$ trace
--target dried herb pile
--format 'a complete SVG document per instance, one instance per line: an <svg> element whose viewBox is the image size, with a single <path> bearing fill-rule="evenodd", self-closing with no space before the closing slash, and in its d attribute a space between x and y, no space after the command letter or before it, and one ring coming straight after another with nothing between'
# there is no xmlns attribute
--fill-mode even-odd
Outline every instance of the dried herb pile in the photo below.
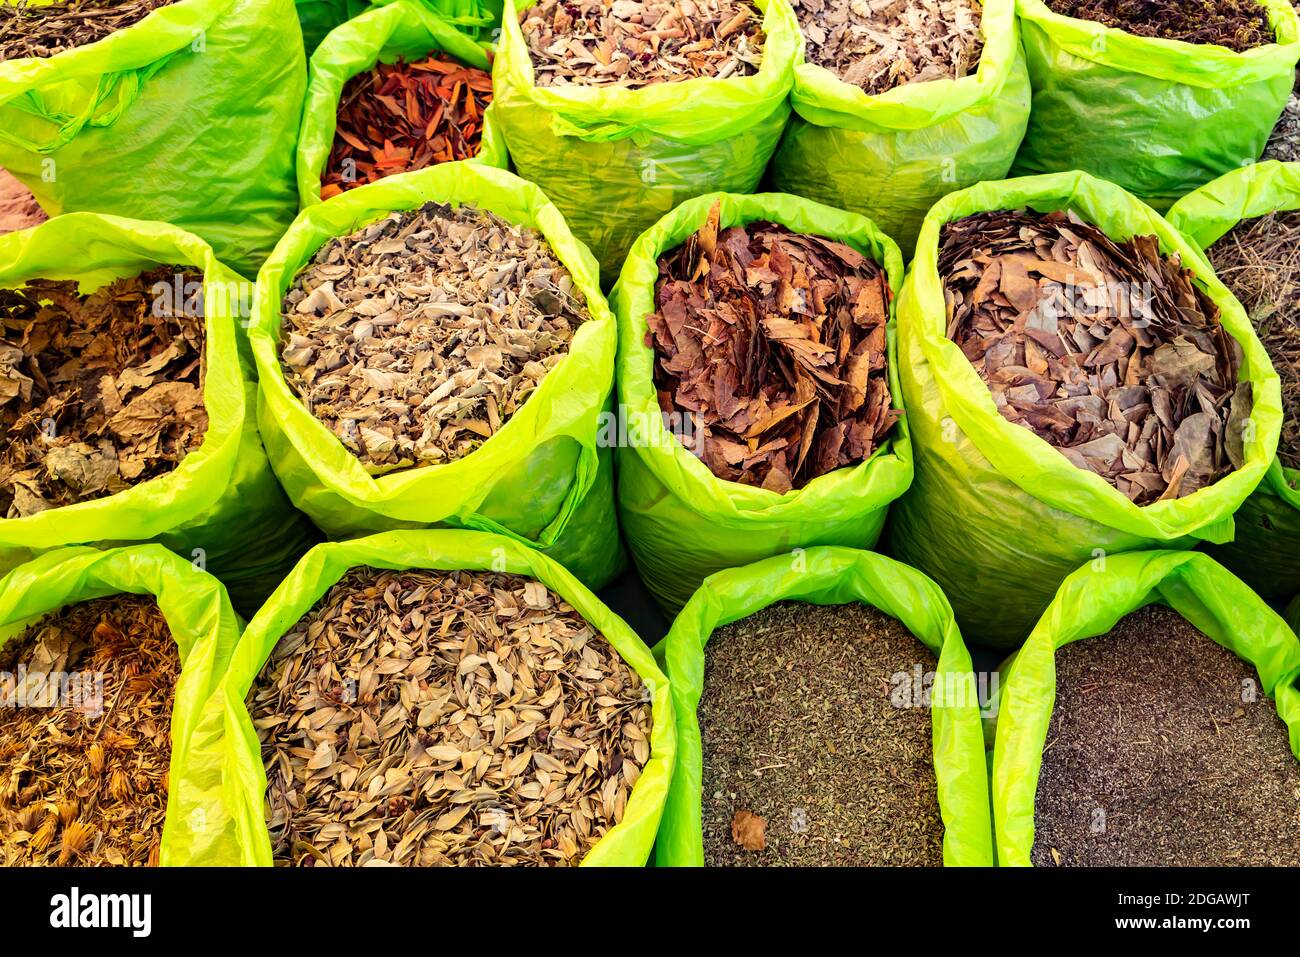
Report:
<svg viewBox="0 0 1300 957"><path fill-rule="evenodd" d="M1037 791L1033 864L1070 866L1300 866L1300 762L1290 753L1287 728L1258 686L1256 671L1169 609L1152 606L1125 617L1108 635L1073 643L1056 652L1057 690Z"/></svg>
<svg viewBox="0 0 1300 957"><path fill-rule="evenodd" d="M493 96L490 73L435 56L413 63L378 64L373 70L355 76L345 85L338 108L335 139L322 181L322 198L327 199L353 187L363 185L397 173L418 170L439 163L473 158L480 152L483 115Z"/></svg>
<svg viewBox="0 0 1300 957"><path fill-rule="evenodd" d="M7 171L0 167L0 234L26 229L40 224L48 218L28 189Z"/></svg>
<svg viewBox="0 0 1300 957"><path fill-rule="evenodd" d="M513 225L482 209L429 203L416 210L392 214L347 237L330 240L300 274L284 300L282 359L288 385L357 458L375 473L458 459L474 451L515 413L565 355L573 334L590 315L570 276L538 231Z"/></svg>
<svg viewBox="0 0 1300 957"><path fill-rule="evenodd" d="M171 4L176 0L89 0L38 5L0 0L0 61L37 57L50 57L67 50L95 43L142 20L155 10Z"/></svg>
<svg viewBox="0 0 1300 957"><path fill-rule="evenodd" d="M271 836L276 861L306 865L575 865L621 819L632 789L650 756L651 710L645 686L619 656L568 604L537 581L513 575L355 569L342 579L278 644L251 695L250 707L266 761Z"/></svg>
<svg viewBox="0 0 1300 957"><path fill-rule="evenodd" d="M1243 432L1253 406L1249 382L1237 383L1242 350L1220 325L1217 307L1196 285L1177 257L1162 256L1155 236L1138 236L1118 244L1074 214L995 211L970 216L944 226L939 261L948 312L948 333L980 373L1005 419L1030 429L1059 450L1077 467L1097 473L1139 505L1181 497L1220 479L1243 463Z"/></svg>
<svg viewBox="0 0 1300 957"><path fill-rule="evenodd" d="M1271 134L1261 159L1285 162L1300 161L1300 94L1293 91L1280 117Z"/></svg>
<svg viewBox="0 0 1300 957"><path fill-rule="evenodd" d="M874 609L856 604L824 607L781 602L713 633L706 647L705 682L699 709L703 753L702 818L705 862L713 866L941 866L943 832L933 762L929 707L897 707L896 703L912 701L914 666L933 672L935 657L899 623Z"/></svg>
<svg viewBox="0 0 1300 957"><path fill-rule="evenodd" d="M799 17L808 61L831 71L844 81L874 96L905 84L940 79L957 79L976 72L982 52L981 9L976 0L795 0L794 7Z"/></svg>
<svg viewBox="0 0 1300 957"><path fill-rule="evenodd" d="M0 699L15 704L0 706L0 863L4 865L157 865L167 804L173 697L180 670L179 650L153 597L123 595L79 603L46 617L0 647ZM59 673L84 677L84 682L66 686L66 693L45 677ZM19 667L25 668L24 686L18 685ZM92 674L102 675L102 684L89 679Z"/></svg>
<svg viewBox="0 0 1300 957"><path fill-rule="evenodd" d="M660 257L655 312L648 319L647 343L656 350L655 379L662 411L685 413L694 424L689 436L681 435L717 477L783 493L835 469L868 459L902 414L893 408L887 377L886 328L890 290L882 267L846 245L763 221L719 231L720 207L715 204L702 228L677 249Z"/></svg>
<svg viewBox="0 0 1300 957"><path fill-rule="evenodd" d="M520 14L521 28L530 53L537 86L586 85L634 88L701 77L720 79L758 73L764 40L761 12L746 0L553 0L542 0Z"/></svg>
<svg viewBox="0 0 1300 957"><path fill-rule="evenodd" d="M153 285L201 284L202 276L162 266L135 277L120 279L89 294L79 294L76 281L32 280L19 289L0 289L0 512L11 518L112 494L167 473L202 442L208 423L203 397L204 320L195 303L159 295Z"/></svg>
<svg viewBox="0 0 1300 957"><path fill-rule="evenodd" d="M1285 466L1300 470L1300 212L1289 211L1271 214L1241 223L1212 246L1207 252L1216 272L1245 308L1282 381L1284 420L1278 454Z"/></svg>
<svg viewBox="0 0 1300 957"><path fill-rule="evenodd" d="M1264 5L1258 0L1044 0L1052 11L1065 16L1093 21L1138 36L1220 45L1239 52L1275 42Z"/></svg>

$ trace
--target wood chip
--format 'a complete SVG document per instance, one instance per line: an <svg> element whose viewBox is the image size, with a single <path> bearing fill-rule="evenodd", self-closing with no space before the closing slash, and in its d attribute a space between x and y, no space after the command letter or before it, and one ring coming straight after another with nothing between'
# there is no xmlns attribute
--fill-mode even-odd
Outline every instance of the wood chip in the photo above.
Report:
<svg viewBox="0 0 1300 957"><path fill-rule="evenodd" d="M31 228L45 222L48 218L28 189L8 171L0 167L0 234Z"/></svg>
<svg viewBox="0 0 1300 957"><path fill-rule="evenodd" d="M515 226L488 211L428 203L419 209L391 214L356 233L329 241L297 278L283 301L282 361L288 386L373 474L463 458L482 445L526 402L550 370L562 361L577 327L590 317L580 292L539 231Z"/></svg>
<svg viewBox="0 0 1300 957"><path fill-rule="evenodd" d="M1002 415L1053 445L1079 468L1095 472L1139 505L1183 496L1214 483L1244 463L1243 440L1252 407L1251 383L1237 381L1243 350L1219 323L1219 310L1175 256L1162 256L1156 236L1138 236L1118 244L1075 214L995 211L973 215L944 226L938 268L945 287L949 334L984 379Z"/></svg>
<svg viewBox="0 0 1300 957"><path fill-rule="evenodd" d="M981 7L973 0L793 0L805 41L807 61L828 69L844 81L874 96L905 84L964 77L976 72L982 52Z"/></svg>
<svg viewBox="0 0 1300 957"><path fill-rule="evenodd" d="M612 648L565 601L538 583L520 576L471 572L379 571L363 568L350 571L278 644L250 696L250 711L263 746L268 782L269 825L276 861L304 865L576 865L623 816L633 787L650 757L651 710L645 686Z"/></svg>
<svg viewBox="0 0 1300 957"><path fill-rule="evenodd" d="M784 493L828 472L870 458L902 414L893 407L887 376L886 328L891 291L882 267L847 245L764 222L719 231L720 205L714 204L702 229L660 259L655 312L648 319L647 344L656 350L655 379L662 411L686 416L692 424L678 435L718 477Z"/></svg>
<svg viewBox="0 0 1300 957"><path fill-rule="evenodd" d="M759 70L764 40L761 12L743 0L542 0L520 13L521 28L530 53L537 86L616 86L630 89L700 77L723 78L753 74Z"/></svg>
<svg viewBox="0 0 1300 957"><path fill-rule="evenodd" d="M5 440L0 456L0 512L10 519L112 494L167 473L201 444L209 423L203 400L205 331L201 299L202 276L173 267L162 267L135 277L119 279L90 294L79 294L77 282L34 279L17 289L0 289L0 432Z"/></svg>
<svg viewBox="0 0 1300 957"><path fill-rule="evenodd" d="M180 652L153 597L122 595L74 604L41 620L0 646L0 865L158 865L167 802L173 697L180 670Z"/></svg>

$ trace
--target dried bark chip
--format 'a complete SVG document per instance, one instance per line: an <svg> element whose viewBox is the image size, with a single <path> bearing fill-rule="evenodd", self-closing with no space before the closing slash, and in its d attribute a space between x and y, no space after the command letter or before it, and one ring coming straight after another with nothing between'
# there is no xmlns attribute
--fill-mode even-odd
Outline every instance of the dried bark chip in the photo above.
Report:
<svg viewBox="0 0 1300 957"><path fill-rule="evenodd" d="M1259 0L1044 0L1051 10L1065 16L1093 21L1138 36L1219 45L1240 52L1275 42L1266 9Z"/></svg>
<svg viewBox="0 0 1300 957"><path fill-rule="evenodd" d="M28 189L5 169L0 168L0 234L31 228L45 222L48 218Z"/></svg>
<svg viewBox="0 0 1300 957"><path fill-rule="evenodd" d="M428 203L419 209L394 213L346 237L330 240L298 275L283 302L282 363L288 385L311 412L374 474L463 458L498 431L563 359L578 326L590 317L582 295L541 234L474 207Z"/></svg>
<svg viewBox="0 0 1300 957"><path fill-rule="evenodd" d="M1155 236L1138 236L1119 244L1071 212L991 211L947 223L940 238L939 273L945 288L949 334L984 379L1002 416L1045 439L1081 469L1095 472L1139 505L1185 496L1217 481L1243 464L1243 435L1253 406L1250 383L1237 381L1242 349L1220 324L1218 309L1176 257L1162 256Z"/></svg>
<svg viewBox="0 0 1300 957"><path fill-rule="evenodd" d="M762 14L747 0L543 0L520 13L520 22L538 86L616 86L632 89L654 84L703 77L719 79L756 73L759 69L765 36L762 30Z"/></svg>
<svg viewBox="0 0 1300 957"><path fill-rule="evenodd" d="M134 277L119 279L91 293L80 294L76 282L34 279L18 289L0 289L0 426L5 440L0 452L0 514L12 518L109 495L170 472L202 442L209 422L203 400L205 328L201 302L202 276L176 267L161 267Z"/></svg>
<svg viewBox="0 0 1300 957"><path fill-rule="evenodd" d="M412 63L380 64L348 81L340 98L334 143L322 179L322 198L327 199L344 191L399 173L422 169L439 163L470 159L480 152L484 113L492 98L491 74L437 55Z"/></svg>
<svg viewBox="0 0 1300 957"><path fill-rule="evenodd" d="M663 411L681 418L677 436L720 478L784 493L838 468L866 460L878 449L902 413L894 408L888 384L886 330L891 292L883 268L847 245L766 222L719 230L720 205L714 204L703 227L677 249L660 256L655 313L648 317L647 344L655 349L655 381Z"/></svg>
<svg viewBox="0 0 1300 957"><path fill-rule="evenodd" d="M923 695L924 673L935 671L935 657L898 622L871 608L856 604L823 607L785 601L715 631L705 648L704 687L698 710L702 749L702 825L705 862L713 866L826 866L941 865L944 830L937 797L930 711Z"/></svg>
<svg viewBox="0 0 1300 957"><path fill-rule="evenodd" d="M1288 730L1260 688L1255 670L1168 608L1152 606L1126 616L1108 635L1072 643L1056 652L1056 697L1036 795L1033 861L1037 866L1300 866L1300 761L1290 752Z"/></svg>
<svg viewBox="0 0 1300 957"><path fill-rule="evenodd" d="M155 10L171 4L177 0L90 0L40 5L0 0L0 61L34 57L43 58L93 43L142 20Z"/></svg>
<svg viewBox="0 0 1300 957"><path fill-rule="evenodd" d="M976 72L982 52L981 7L975 0L793 0L800 21L808 61L828 69L845 82L861 88L870 95L877 95L902 85L940 79L958 79Z"/></svg>
<svg viewBox="0 0 1300 957"><path fill-rule="evenodd" d="M1208 254L1218 276L1228 287L1245 308L1282 382L1284 420L1278 454L1284 466L1300 470L1300 211L1285 211L1242 222L1210 247Z"/></svg>
<svg viewBox="0 0 1300 957"><path fill-rule="evenodd" d="M171 741L171 712L180 666L179 651L163 616L151 596L117 596L74 604L39 621L0 646L0 865L158 865L167 802Z"/></svg>
<svg viewBox="0 0 1300 957"><path fill-rule="evenodd" d="M268 780L269 825L276 862L304 865L575 865L623 817L633 787L650 757L652 722L648 690L612 647L564 601L540 583L520 576L472 572L383 571L359 567L349 573L279 641L250 695L249 708L262 745Z"/></svg>

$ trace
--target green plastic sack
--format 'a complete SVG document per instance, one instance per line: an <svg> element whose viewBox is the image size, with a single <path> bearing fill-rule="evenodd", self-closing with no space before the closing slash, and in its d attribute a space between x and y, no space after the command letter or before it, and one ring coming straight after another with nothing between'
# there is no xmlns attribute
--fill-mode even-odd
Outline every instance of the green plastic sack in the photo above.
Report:
<svg viewBox="0 0 1300 957"><path fill-rule="evenodd" d="M1199 540L1222 542L1233 538L1233 514L1260 482L1274 458L1281 425L1280 383L1242 307L1218 280L1201 252L1157 214L1117 186L1075 171L984 184L944 197L927 216L898 306L900 377L917 460L914 485L893 508L888 536L890 554L930 575L946 592L967 640L1002 647L1015 647L1027 635L1065 577L1092 557L1154 547L1185 548ZM1245 350L1240 377L1253 384L1254 404L1249 427L1243 430L1246 461L1242 468L1209 487L1182 498L1139 507L1098 475L1074 467L1064 455L1026 428L1003 419L982 379L957 345L946 337L946 310L936 257L943 224L981 211L1027 207L1043 212L1071 208L1118 241L1139 234L1156 234L1163 254L1177 253L1221 311L1222 325Z"/></svg>
<svg viewBox="0 0 1300 957"><path fill-rule="evenodd" d="M1289 728L1290 748L1300 758L1300 690L1295 683L1300 674L1300 643L1289 627L1240 581L1204 553L1159 551L1112 556L1102 569L1084 565L1066 579L1023 647L1001 670L992 777L993 813L998 861L1002 866L1028 866L1034 839L1034 809L1043 750L1054 705L1056 688L1055 651L1074 641L1107 634L1125 616L1150 604L1168 605L1200 631L1257 669L1264 694L1275 698L1276 711Z"/></svg>
<svg viewBox="0 0 1300 957"><path fill-rule="evenodd" d="M964 78L909 84L875 96L837 78L829 69L804 61L801 47L791 100L794 114L768 169L773 188L869 216L910 256L924 216L936 200L950 192L978 182L1004 179L1014 159L1029 120L1030 88L1015 17L1015 0L984 0L981 29L986 40L977 73Z"/></svg>
<svg viewBox="0 0 1300 957"><path fill-rule="evenodd" d="M746 193L755 190L787 122L795 56L802 43L796 18L785 0L754 0L764 13L765 47L759 73L750 76L660 83L637 90L577 86L537 87L518 15L536 0L507 0L503 21L504 31L493 71L497 117L511 157L520 175L538 184L563 213L574 232L596 255L606 284L614 282L626 252L641 233L684 200L713 190Z"/></svg>
<svg viewBox="0 0 1300 957"><path fill-rule="evenodd" d="M258 435L253 409L256 391L250 362L242 356L234 311L247 296L246 283L218 261L210 247L200 239L173 226L90 213L74 213L58 217L29 230L0 236L0 288L19 287L34 278L77 280L83 293L162 265L191 267L203 273L206 322L204 400L210 422L203 443L172 471L119 493L18 518L0 518L0 572L7 571L43 552L71 544L114 545L155 540L220 577L240 610L254 610L310 544L314 531L290 505L271 470Z"/></svg>
<svg viewBox="0 0 1300 957"><path fill-rule="evenodd" d="M595 589L621 572L624 560L614 514L612 451L598 442L598 427L612 395L617 332L606 301L598 288L596 263L540 189L504 171L473 163L456 162L393 176L304 209L267 262L258 279L249 334L259 374L258 417L271 464L292 501L332 538L400 528L445 525L499 533L546 551ZM591 318L578 329L566 356L516 414L474 453L457 461L403 470L376 477L288 389L280 362L280 304L295 275L328 239L349 234L393 211L416 208L428 201L475 204L517 224L541 231L586 299Z"/></svg>
<svg viewBox="0 0 1300 957"><path fill-rule="evenodd" d="M901 419L891 437L864 463L834 471L785 494L719 479L664 424L653 379L654 349L646 344L647 318L653 311L659 256L679 245L703 225L714 202L721 201L720 228L769 219L798 232L825 236L847 244L883 265L895 296L904 267L898 246L865 217L785 194L709 194L686 201L641 236L631 250L611 298L619 323L618 389L619 415L628 435L617 442L619 516L644 584L665 609L675 613L709 575L806 545L841 545L872 548L880 536L889 504L906 490L913 476L908 419ZM891 302L888 336L889 379L895 407L901 407Z"/></svg>
<svg viewBox="0 0 1300 957"><path fill-rule="evenodd" d="M309 59L329 32L368 9L368 4L363 0L295 0L295 6L302 32L305 54Z"/></svg>
<svg viewBox="0 0 1300 957"><path fill-rule="evenodd" d="M1210 553L1270 602L1283 602L1300 592L1300 470L1286 468L1276 459L1257 489L1236 515L1236 539L1210 549ZM1300 209L1300 164L1270 161L1231 172L1178 201L1167 215L1171 224L1203 249L1207 249L1241 221L1274 212Z"/></svg>
<svg viewBox="0 0 1300 957"><path fill-rule="evenodd" d="M1300 24L1289 0L1263 0L1278 42L1239 53L1220 46L1142 37L1052 12L1042 0L1018 0L1018 12L1034 98L1028 129L1013 170L1016 175L1081 169L1122 186L1159 209L1221 174L1258 159L1290 95L1300 54Z"/></svg>
<svg viewBox="0 0 1300 957"><path fill-rule="evenodd" d="M443 51L462 63L487 71L491 69L488 50L428 9L420 0L400 0L372 9L332 31L311 57L302 128L297 150L297 178L300 204L303 208L321 202L321 173L325 169L335 137L338 105L346 83L356 75L372 69L378 62L393 63L400 57L412 62ZM469 161L505 169L509 162L495 119L495 109L489 105L484 117L480 154Z"/></svg>
<svg viewBox="0 0 1300 957"><path fill-rule="evenodd" d="M266 781L260 745L244 702L276 643L350 568L480 570L520 574L535 578L563 597L591 624L641 677L650 690L653 719L650 759L633 789L624 818L589 852L582 865L641 866L647 862L663 808L675 759L676 733L670 684L639 637L564 568L537 551L500 536L460 530L393 531L350 541L321 544L311 550L250 622L232 658L226 678L211 699L191 739L190 760L181 777L205 793L221 793L225 807L203 865L271 865L272 852L264 814Z"/></svg>
<svg viewBox="0 0 1300 957"><path fill-rule="evenodd" d="M180 770L190 764L189 740L204 705L219 685L240 636L240 623L220 582L159 545L138 545L104 551L81 546L49 552L8 573L0 582L0 645L21 634L27 626L68 605L121 593L153 595L177 643L182 666L172 707L168 805L163 829L160 862L164 867L200 862L211 836L210 826L223 818L224 806L215 792L193 787Z"/></svg>
<svg viewBox="0 0 1300 957"><path fill-rule="evenodd" d="M290 0L181 0L100 41L49 57L0 62L0 164L24 183L47 212L93 211L167 222L197 234L214 247L219 258L244 275L251 277L294 216L297 206L293 167L305 81L301 34Z"/></svg>
<svg viewBox="0 0 1300 957"><path fill-rule="evenodd" d="M713 631L786 599L828 606L859 601L897 619L938 658L932 701L933 747L940 808L944 826L944 861L947 866L985 866L993 863L985 746L971 660L943 592L927 577L882 555L841 547L815 547L711 575L686 605L655 652L670 679L677 725L677 761L656 845L656 863L660 866L704 866L701 795L703 768L701 733L697 716L704 685L705 647Z"/></svg>

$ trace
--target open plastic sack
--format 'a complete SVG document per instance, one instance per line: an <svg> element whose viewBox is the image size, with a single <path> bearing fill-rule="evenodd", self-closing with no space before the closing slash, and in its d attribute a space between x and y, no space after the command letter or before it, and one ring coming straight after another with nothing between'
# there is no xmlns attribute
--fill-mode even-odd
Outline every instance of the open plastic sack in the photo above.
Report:
<svg viewBox="0 0 1300 957"><path fill-rule="evenodd" d="M816 547L716 573L707 579L678 616L666 638L654 649L671 682L677 726L677 761L656 847L656 863L661 866L703 866L704 860L701 801L703 754L697 714L704 687L705 647L714 631L780 601L800 601L823 606L860 602L894 617L938 657L932 704L933 749L939 801L944 827L943 853L946 866L988 866L993 862L985 748L971 659L942 591L924 575L881 555L847 548Z"/></svg>
<svg viewBox="0 0 1300 957"><path fill-rule="evenodd" d="M1286 468L1276 459L1255 491L1236 514L1236 539L1210 548L1213 555L1268 601L1281 603L1300 593L1300 470ZM1300 209L1300 164L1267 162L1235 170L1181 199L1168 213L1169 222L1205 250L1242 221L1280 211Z"/></svg>
<svg viewBox="0 0 1300 957"><path fill-rule="evenodd" d="M656 600L670 612L679 609L708 575L799 547L824 544L872 548L881 533L889 504L906 490L913 476L908 417L901 418L892 435L866 462L834 471L785 494L720 479L665 427L653 379L654 348L646 344L647 317L654 312L659 256L677 247L702 226L714 201L721 201L720 229L767 219L799 233L815 234L843 242L875 260L885 271L894 294L900 289L903 264L897 245L864 217L784 194L710 194L688 200L644 233L633 246L611 298L619 323L618 391L620 416L627 429L627 441L619 443L618 515L642 578ZM889 381L895 409L902 407L892 317L888 342Z"/></svg>
<svg viewBox="0 0 1300 957"><path fill-rule="evenodd" d="M576 236L592 250L600 264L602 279L612 284L630 246L642 232L684 200L714 190L748 193L756 188L786 124L795 58L802 42L794 15L785 0L754 0L764 16L765 41L760 72L747 76L659 83L637 90L583 86L537 87L528 50L517 17L536 0L506 0L501 41L493 70L497 118L515 167L523 177L538 184L565 216Z"/></svg>
<svg viewBox="0 0 1300 957"><path fill-rule="evenodd" d="M273 467L293 502L332 538L397 528L445 525L495 532L546 551L593 587L600 587L619 572L624 561L614 513L612 450L600 444L598 430L612 393L616 335L614 320L598 287L596 263L540 189L504 171L473 163L456 162L398 175L355 189L304 210L268 260L258 279L249 334L259 374L258 418ZM516 224L539 230L571 274L592 316L575 333L566 356L507 423L472 454L453 462L406 469L375 477L295 396L284 379L280 357L281 303L296 274L330 238L347 235L395 210L410 210L430 201L474 204Z"/></svg>
<svg viewBox="0 0 1300 957"><path fill-rule="evenodd" d="M199 235L237 272L252 277L298 209L293 169L305 81L301 34L291 0L181 0L100 41L49 57L0 62L0 164L25 184L47 212L92 211L167 222Z"/></svg>
<svg viewBox="0 0 1300 957"><path fill-rule="evenodd" d="M966 77L907 84L875 97L835 76L831 71L803 60L802 46L791 98L794 114L768 170L773 188L867 215L898 244L909 259L925 213L942 195L982 181L1003 179L1012 165L1029 120L1030 90L1015 14L1015 0L986 0L982 5L983 51L977 72Z"/></svg>
<svg viewBox="0 0 1300 957"><path fill-rule="evenodd" d="M1258 159L1291 93L1300 52L1300 24L1289 0L1263 0L1278 42L1239 53L1217 45L1141 37L1091 21L1063 16L1052 11L1042 0L1016 0L1033 94L1030 124L1013 170L1016 175L1081 169L1122 186L1159 209L1223 173Z"/></svg>
<svg viewBox="0 0 1300 957"><path fill-rule="evenodd" d="M1111 556L1102 570L1086 565L1067 577L1022 649L1002 668L992 773L993 816L999 865L1028 866L1034 839L1034 811L1043 751L1055 702L1057 650L1071 642L1106 634L1125 616L1149 604L1167 605L1209 637L1258 669L1262 693L1275 699L1276 711L1289 728L1291 750L1300 759L1300 690L1295 683L1300 674L1300 642L1284 621L1234 576L1203 553L1160 551Z"/></svg>
<svg viewBox="0 0 1300 957"><path fill-rule="evenodd" d="M652 695L651 756L631 794L624 817L589 853L582 865L642 866L648 859L660 819L674 764L676 735L670 686L650 653L633 631L562 567L535 550L500 536L457 530L389 532L354 540L319 545L310 551L246 628L225 679L209 702L191 740L188 765L179 772L188 785L221 792L226 812L214 828L205 864L268 865L273 861L264 808L267 784L260 745L244 702L276 643L350 568L476 570L519 574L535 578L564 598L603 636L646 683Z"/></svg>
<svg viewBox="0 0 1300 957"><path fill-rule="evenodd" d="M302 128L297 150L297 178L300 204L303 208L321 202L321 175L329 158L335 136L338 106L346 83L355 76L373 68L378 63L392 63L401 58L411 62L442 52L462 63L490 72L489 50L448 21L442 19L419 0L398 0L365 12L330 32L311 57ZM494 118L494 108L490 106L484 116L480 153L469 161L507 169L508 157Z"/></svg>
<svg viewBox="0 0 1300 957"><path fill-rule="evenodd" d="M900 377L915 452L916 476L912 486L892 509L888 543L889 553L929 574L947 593L967 640L1009 648L1023 641L1066 576L1092 557L1152 547L1189 548L1199 540L1223 542L1233 537L1233 515L1273 463L1282 421L1279 379L1241 306L1219 281L1201 252L1158 214L1116 186L1075 171L982 184L943 198L927 216L898 306ZM1252 383L1254 400L1249 429L1243 429L1245 465L1220 481L1184 497L1139 507L1097 474L1076 468L1063 454L1023 426L1008 421L998 411L985 382L947 333L944 292L937 265L940 230L945 223L982 211L1027 207L1043 212L1070 208L1118 241L1140 234L1155 234L1163 254L1177 253L1220 309L1223 327L1244 349L1239 379Z"/></svg>
<svg viewBox="0 0 1300 957"><path fill-rule="evenodd" d="M22 633L28 625L68 605L121 593L153 595L177 643L182 665L172 711L168 805L162 839L160 863L165 866L205 863L213 825L223 819L224 807L215 791L191 785L199 782L180 773L189 763L188 742L204 705L221 681L240 634L240 623L220 582L159 545L139 545L103 551L85 547L72 547L44 554L0 578L0 645Z"/></svg>
<svg viewBox="0 0 1300 957"><path fill-rule="evenodd" d="M0 518L0 572L11 569L37 554L71 544L109 545L158 541L187 559L196 560L226 584L238 609L254 610L312 542L314 531L290 505L271 470L257 430L254 414L255 387L251 365L240 353L237 311L247 296L246 283L218 261L210 247L199 238L173 226L90 213L60 216L32 229L0 237L0 288L16 288L35 278L78 281L82 292L91 292L118 278L137 275L160 266L178 266L202 272L206 323L204 401L210 423L203 442L170 472L118 493L15 518Z"/></svg>

